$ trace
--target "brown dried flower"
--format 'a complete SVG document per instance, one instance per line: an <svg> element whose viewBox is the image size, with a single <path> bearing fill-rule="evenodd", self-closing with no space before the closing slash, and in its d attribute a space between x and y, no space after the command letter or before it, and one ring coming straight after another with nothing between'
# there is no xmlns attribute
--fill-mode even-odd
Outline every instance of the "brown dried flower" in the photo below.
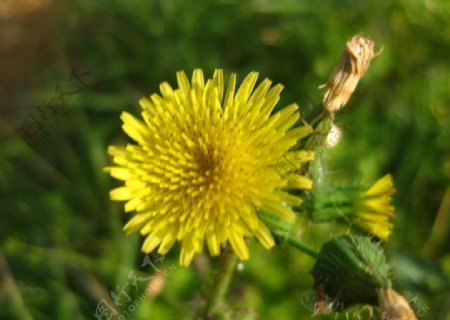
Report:
<svg viewBox="0 0 450 320"><path fill-rule="evenodd" d="M372 59L381 53L382 49L375 53L374 48L375 42L368 38L365 38L358 34L354 36L347 42L343 53L341 57L329 78L327 83L318 88L326 88L323 103L324 108L330 112L335 112L346 104L356 87L360 78L364 75L367 70Z"/></svg>
<svg viewBox="0 0 450 320"><path fill-rule="evenodd" d="M383 288L378 290L378 295L379 305L381 313L381 320L418 320L414 312L411 308L406 298L401 295L394 290L390 288Z"/></svg>

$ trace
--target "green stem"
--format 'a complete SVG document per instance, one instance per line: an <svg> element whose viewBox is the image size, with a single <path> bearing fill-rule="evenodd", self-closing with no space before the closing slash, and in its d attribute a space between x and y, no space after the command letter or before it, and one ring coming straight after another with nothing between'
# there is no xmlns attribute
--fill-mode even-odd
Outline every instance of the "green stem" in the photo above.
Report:
<svg viewBox="0 0 450 320"><path fill-rule="evenodd" d="M434 257L443 249L445 244L445 240L448 236L448 232L450 229L450 188L448 188L444 196L442 201L438 212L432 227L431 233L422 250L422 254L430 258Z"/></svg>
<svg viewBox="0 0 450 320"><path fill-rule="evenodd" d="M285 232L278 230L272 230L277 236L281 238L288 244L308 255L314 259L318 258L318 252L312 248L302 242L291 237Z"/></svg>
<svg viewBox="0 0 450 320"><path fill-rule="evenodd" d="M300 241L291 237L289 233L290 227L291 226L284 221L273 217L273 216L262 210L261 209L260 214L261 218L269 225L272 232L288 244L292 246L313 258L316 259L318 255L318 252L312 248Z"/></svg>
<svg viewBox="0 0 450 320"><path fill-rule="evenodd" d="M17 317L21 319L33 319L31 314L24 302L24 300L20 290L16 283L8 265L7 260L5 256L0 249L0 283L2 283L2 292L4 296L6 301L9 302L14 313L16 313Z"/></svg>
<svg viewBox="0 0 450 320"><path fill-rule="evenodd" d="M206 318L209 319L216 314L223 307L224 301L223 303L224 297L228 289L235 267L237 261L236 256L232 250L228 246L224 252L220 267L216 276L214 283L208 296L208 301L206 309Z"/></svg>
<svg viewBox="0 0 450 320"><path fill-rule="evenodd" d="M318 105L320 106L317 106L310 112L305 116L305 121L310 125L314 127L315 127L320 120L324 118L327 111L322 108L322 105Z"/></svg>

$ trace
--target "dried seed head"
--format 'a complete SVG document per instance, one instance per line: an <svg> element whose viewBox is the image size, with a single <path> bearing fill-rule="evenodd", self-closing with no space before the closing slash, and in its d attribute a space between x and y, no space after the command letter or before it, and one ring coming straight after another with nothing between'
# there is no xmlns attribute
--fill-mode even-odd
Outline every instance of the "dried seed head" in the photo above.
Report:
<svg viewBox="0 0 450 320"><path fill-rule="evenodd" d="M375 42L368 38L365 38L358 34L354 36L347 42L343 53L341 57L329 78L327 83L318 88L326 88L323 103L324 108L330 112L335 112L346 104L356 87L359 80L366 72L372 59L382 52L382 47L378 52L374 53L374 48Z"/></svg>
<svg viewBox="0 0 450 320"><path fill-rule="evenodd" d="M398 320L418 320L414 312L411 308L407 300L401 295L394 290L390 288L384 288L377 290L378 298L381 315L381 319Z"/></svg>

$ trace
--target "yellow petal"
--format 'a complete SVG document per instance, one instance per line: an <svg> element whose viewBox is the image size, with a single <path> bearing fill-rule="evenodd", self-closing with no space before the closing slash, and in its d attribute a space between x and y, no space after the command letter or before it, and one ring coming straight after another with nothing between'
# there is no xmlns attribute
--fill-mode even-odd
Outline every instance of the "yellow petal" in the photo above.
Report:
<svg viewBox="0 0 450 320"><path fill-rule="evenodd" d="M124 187L120 187L110 191L110 196L111 200L119 201L128 200L132 198L133 196L132 190L128 188Z"/></svg>

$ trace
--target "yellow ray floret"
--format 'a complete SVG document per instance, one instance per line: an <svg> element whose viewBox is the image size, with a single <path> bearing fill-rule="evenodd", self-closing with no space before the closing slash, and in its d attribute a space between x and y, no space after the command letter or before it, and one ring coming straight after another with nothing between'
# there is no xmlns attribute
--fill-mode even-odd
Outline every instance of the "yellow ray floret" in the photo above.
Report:
<svg viewBox="0 0 450 320"><path fill-rule="evenodd" d="M284 192L289 181L276 165L280 160L285 158L298 163L312 160L314 154L302 151L292 154L286 153L301 139L312 131L310 127L292 128L299 118L298 107L294 104L273 113L282 88L281 84L273 86L270 80L265 79L256 87L258 73L251 72L236 90L236 75L232 74L225 88L222 70L216 70L212 79L205 81L201 70L197 69L189 80L184 72L177 72L178 88L174 89L167 83L160 84L160 94L153 94L140 100L142 110L142 121L126 112L122 113L123 129L136 144L130 144L125 147L110 146L108 152L113 158L114 165L105 169L116 179L123 181L124 185L111 191L111 200L125 201L125 212L137 212L124 227L126 233L139 231L145 238L142 249L146 253L158 248L159 254L166 254L177 241L181 242L180 265L189 265L195 253L202 252L205 241L211 255L218 255L222 244L228 243L241 259L247 259L249 255L245 237L256 237L264 247L269 248L275 245L271 233L257 215L256 208L264 209L284 219L294 219L290 206L301 204L301 199ZM297 174L289 188L310 189L312 184L309 179ZM290 176L296 173L291 169Z"/></svg>
<svg viewBox="0 0 450 320"><path fill-rule="evenodd" d="M391 203L392 195L395 191L393 184L393 180L392 175L388 174L377 180L369 189L361 193L361 198L355 203L355 207L356 217L355 222L357 225L383 240L387 240L393 228L394 208Z"/></svg>

